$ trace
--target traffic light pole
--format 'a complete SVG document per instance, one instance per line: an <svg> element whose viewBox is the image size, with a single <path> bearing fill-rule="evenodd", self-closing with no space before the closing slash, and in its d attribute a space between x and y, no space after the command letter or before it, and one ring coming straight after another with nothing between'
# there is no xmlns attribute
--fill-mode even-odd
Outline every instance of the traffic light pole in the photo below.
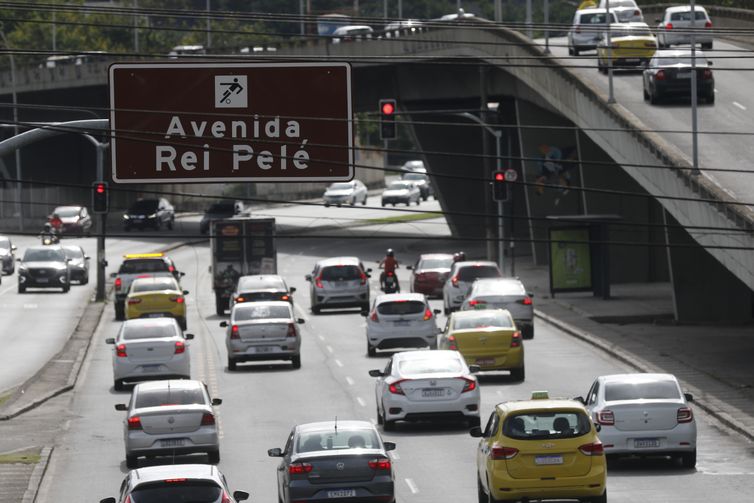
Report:
<svg viewBox="0 0 754 503"><path fill-rule="evenodd" d="M498 200L497 208L498 230L498 262L501 270L505 277L504 256L504 222L503 215L504 209L502 200ZM496 129L493 133L496 139L496 162L497 164L496 169L501 169L501 140L502 132Z"/></svg>
<svg viewBox="0 0 754 503"><path fill-rule="evenodd" d="M107 264L105 257L105 238L107 219L107 213L101 213L97 238L97 252L96 256L97 272L97 280L95 300L99 302L104 301L106 296L105 291L105 269ZM97 175L97 180L102 180L104 175L104 151L110 144L100 142L92 138L95 142L96 147Z"/></svg>

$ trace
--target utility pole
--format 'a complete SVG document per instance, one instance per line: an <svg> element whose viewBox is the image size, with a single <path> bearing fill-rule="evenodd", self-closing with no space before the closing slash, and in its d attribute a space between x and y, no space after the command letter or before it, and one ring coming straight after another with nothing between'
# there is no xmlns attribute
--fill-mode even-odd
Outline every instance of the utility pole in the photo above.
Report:
<svg viewBox="0 0 754 503"><path fill-rule="evenodd" d="M545 43L545 47L544 54L550 54L549 43L549 0L544 0L544 9L543 13L544 17L544 29Z"/></svg>
<svg viewBox="0 0 754 503"><path fill-rule="evenodd" d="M526 17L525 21L526 27L526 31L528 38L533 39L532 22L532 0L526 0Z"/></svg>
<svg viewBox="0 0 754 503"><path fill-rule="evenodd" d="M611 31L612 19L610 8L610 0L606 0L606 12L607 32L607 36L608 68L608 84L609 90L607 103L612 104L616 102L614 94L613 75L612 45Z"/></svg>
<svg viewBox="0 0 754 503"><path fill-rule="evenodd" d="M699 174L698 153L698 135L697 112L698 99L697 92L697 77L696 54L696 36L695 31L696 25L695 21L696 17L695 10L695 0L690 0L691 18L691 22L690 26L691 34L690 40L691 44L691 59L692 63L691 72L691 97L692 119L692 172L695 176Z"/></svg>
<svg viewBox="0 0 754 503"><path fill-rule="evenodd" d="M2 23L0 21L0 37L2 38L3 44L8 53L10 61L11 79L11 89L13 109L13 120L14 136L17 136L19 131L18 104L16 86L16 79L15 62L13 54L9 47ZM24 231L22 196L22 170L20 149L15 149L16 176L17 180L16 185L16 210L19 220L19 230Z"/></svg>
<svg viewBox="0 0 754 503"><path fill-rule="evenodd" d="M134 0L134 13L133 17L134 45L134 53L137 54L139 53L139 49L138 26L138 16L137 12L138 8L138 0Z"/></svg>
<svg viewBox="0 0 754 503"><path fill-rule="evenodd" d="M488 98L487 93L487 76L486 67L482 65L479 69L480 71L480 115L479 119L482 124L487 124L487 115L486 110ZM494 260L495 254L495 245L493 227L493 222L488 215L484 220L487 254L486 252L487 260ZM489 161L487 157L489 150L489 146L488 137L482 129L482 167L483 179L490 180L492 171L489 167ZM485 213L490 214L492 209L492 197L489 190L484 190Z"/></svg>
<svg viewBox="0 0 754 503"><path fill-rule="evenodd" d="M206 10L207 14L206 19L206 29L207 45L208 50L211 46L211 20L210 16L211 6L211 0L206 0Z"/></svg>

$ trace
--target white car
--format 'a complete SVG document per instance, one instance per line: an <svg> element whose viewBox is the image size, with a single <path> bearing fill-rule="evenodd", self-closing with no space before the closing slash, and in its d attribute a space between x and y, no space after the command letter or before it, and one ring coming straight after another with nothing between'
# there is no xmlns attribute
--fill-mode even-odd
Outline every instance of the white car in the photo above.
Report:
<svg viewBox="0 0 754 503"><path fill-rule="evenodd" d="M377 349L387 349L412 347L436 349L438 329L436 323L435 314L440 314L439 310L432 310L425 295L417 293L396 293L376 296L370 311L363 311L362 315L367 317L366 326L367 350L368 356L374 356Z"/></svg>
<svg viewBox="0 0 754 503"><path fill-rule="evenodd" d="M679 44L690 44L691 12L691 5L667 7L662 19L657 19L657 37L659 48L668 47ZM694 10L695 14L695 42L701 45L703 49L712 49L713 45L712 23L706 10L703 6L696 5Z"/></svg>
<svg viewBox="0 0 754 503"><path fill-rule="evenodd" d="M402 165L400 169L405 172L427 173L427 169L422 160L409 160Z"/></svg>
<svg viewBox="0 0 754 503"><path fill-rule="evenodd" d="M115 410L128 412L124 424L124 434L127 468L136 468L139 456L170 456L197 453L206 453L210 463L216 464L220 461L218 432L213 406L223 403L219 398L211 399L204 383L196 380L168 380L140 383L134 387L129 404L115 404Z"/></svg>
<svg viewBox="0 0 754 503"><path fill-rule="evenodd" d="M145 318L128 320L123 323L116 337L106 339L106 343L114 345L113 357L114 390L123 391L126 382L142 381L163 378L179 378L190 379L190 353L188 340L193 338L193 334L184 334L174 318L161 317L163 318Z"/></svg>
<svg viewBox="0 0 754 503"><path fill-rule="evenodd" d="M323 196L325 206L335 205L339 207L346 204L354 205L360 201L362 205L366 205L368 195L366 186L360 180L354 180L347 182L337 182L330 185L326 190Z"/></svg>
<svg viewBox="0 0 754 503"><path fill-rule="evenodd" d="M294 318L293 309L289 301L258 301L260 302L240 303L231 306L230 322L222 321L219 326L226 328L226 342L228 371L236 370L237 363L247 361L274 360L290 360L294 369L301 367L300 349L301 339L298 324L303 324L305 320Z"/></svg>
<svg viewBox="0 0 754 503"><path fill-rule="evenodd" d="M349 25L347 26L340 26L332 33L332 43L338 43L372 38L374 31L370 26L364 25Z"/></svg>
<svg viewBox="0 0 754 503"><path fill-rule="evenodd" d="M534 335L533 319L534 319L532 294L527 292L521 281L515 278L492 278L475 280L469 293L461 306L461 310L490 309L504 309L508 311L514 320L516 326L522 333L523 339L532 339Z"/></svg>
<svg viewBox="0 0 754 503"><path fill-rule="evenodd" d="M637 4L635 0L610 0L610 10L616 14L619 23L636 22L644 22L643 14L640 8ZM600 0L598 7L602 9L606 9L607 0Z"/></svg>
<svg viewBox="0 0 754 503"><path fill-rule="evenodd" d="M569 55L578 56L581 51L592 50L596 49L597 44L606 26L606 9L594 8L577 10L574 15L571 28L568 34L568 47ZM611 18L613 23L619 22L611 8Z"/></svg>
<svg viewBox="0 0 754 503"><path fill-rule="evenodd" d="M419 185L407 180L398 180L390 183L384 190L381 197L381 206L385 207L388 203L394 205L401 203L409 206L413 203L420 204L421 196L421 191Z"/></svg>
<svg viewBox="0 0 754 503"><path fill-rule="evenodd" d="M481 278L501 278L503 275L496 262L490 261L462 261L453 263L449 276L443 287L444 314L447 314L460 308L470 289L474 281Z"/></svg>
<svg viewBox="0 0 754 503"><path fill-rule="evenodd" d="M642 456L653 455L668 455L679 458L684 467L693 468L696 464L697 430L693 412L688 404L694 400L690 394L683 393L677 379L672 374L645 374L638 373L600 376L594 382L584 402L594 422L600 426L599 436L607 456L634 455Z"/></svg>
<svg viewBox="0 0 754 503"><path fill-rule="evenodd" d="M435 351L413 351L396 353L389 360L384 370L369 370L370 376L377 377L375 392L378 423L387 431L394 429L396 421L414 421L437 418L442 419L455 418L468 421L470 427L480 426L480 394L477 379L472 372L479 369L475 366L469 367L459 352L450 350L437 350Z"/></svg>

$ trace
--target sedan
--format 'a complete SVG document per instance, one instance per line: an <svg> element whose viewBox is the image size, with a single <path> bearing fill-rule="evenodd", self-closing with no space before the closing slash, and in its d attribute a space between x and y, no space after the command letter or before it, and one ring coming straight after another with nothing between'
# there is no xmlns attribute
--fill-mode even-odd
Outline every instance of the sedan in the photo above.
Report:
<svg viewBox="0 0 754 503"><path fill-rule="evenodd" d="M64 293L70 291L70 270L67 257L60 246L49 245L31 247L26 250L22 258L18 259L19 263L18 272L18 293L24 293L28 287L51 288L61 288Z"/></svg>
<svg viewBox="0 0 754 503"><path fill-rule="evenodd" d="M289 302L293 305L293 299L292 294L296 291L296 287L289 287L284 279L280 275L266 274L261 275L252 275L240 277L237 283L236 289L231 298L231 306L237 303L276 300L280 300Z"/></svg>
<svg viewBox="0 0 754 503"><path fill-rule="evenodd" d="M222 403L220 398L211 399L204 383L194 380L170 380L166 381L151 381L139 384L134 387L129 404L115 404L115 410L128 412L124 424L124 434L127 468L137 468L139 456L171 456L196 453L207 453L209 463L216 464L220 462L218 430L213 407Z"/></svg>
<svg viewBox="0 0 754 503"><path fill-rule="evenodd" d="M459 261L453 263L451 269L449 276L443 287L444 312L446 315L455 310L460 308L474 281L481 278L501 278L503 275L496 262L491 261Z"/></svg>
<svg viewBox="0 0 754 503"><path fill-rule="evenodd" d="M187 327L186 304L185 297L190 291L182 290L175 278L168 276L163 276L154 277L146 274L146 277L138 277L131 282L126 298L126 319L169 317L174 318L184 331Z"/></svg>
<svg viewBox="0 0 754 503"><path fill-rule="evenodd" d="M124 231L128 231L133 228L140 228L151 227L158 230L164 226L172 230L175 218L175 212L173 207L165 198L159 198L155 199L140 199L133 204L123 216Z"/></svg>
<svg viewBox="0 0 754 503"><path fill-rule="evenodd" d="M655 105L662 99L680 96L687 97L691 95L692 70L692 55L690 49L683 49L679 50L665 50L657 51L643 73L643 87L644 99ZM715 99L715 82L711 67L713 62L707 60L702 50L695 50L697 94L698 98L714 105Z"/></svg>
<svg viewBox="0 0 754 503"><path fill-rule="evenodd" d="M368 356L375 356L377 349L408 348L406 347L436 349L436 340L438 329L436 323L435 314L440 314L440 310L433 311L424 295L415 293L396 293L376 296L371 309L361 313L367 318L366 327L367 351Z"/></svg>
<svg viewBox="0 0 754 503"><path fill-rule="evenodd" d="M177 502L208 503L236 503L249 499L249 493L239 490L232 492L232 496L225 477L215 466L203 464L174 464L168 465L146 467L129 471L120 486L120 498L110 497L101 499L99 503L117 503L160 502L166 501Z"/></svg>
<svg viewBox="0 0 754 503"><path fill-rule="evenodd" d="M607 33L604 33L597 45L597 56L598 71L607 74L610 63L616 68L625 69L632 67L638 67L646 65L654 55L657 48L657 40L646 23L638 22L629 23L614 23L610 25L611 33L610 32L612 49L607 46Z"/></svg>
<svg viewBox="0 0 754 503"><path fill-rule="evenodd" d="M422 293L430 297L441 298L444 283L448 279L453 261L453 254L440 253L436 254L421 254L414 265L409 265L406 269L413 270L409 289L413 292Z"/></svg>
<svg viewBox="0 0 754 503"><path fill-rule="evenodd" d="M62 235L63 234L89 235L93 224L92 219L86 207L80 206L59 206L53 211L48 220L52 223L54 219L58 226L52 225L57 228L57 232Z"/></svg>
<svg viewBox="0 0 754 503"><path fill-rule="evenodd" d="M679 5L666 8L662 19L657 19L657 33L659 47L669 47L674 44L691 44L691 24L692 18L690 5ZM703 49L712 49L713 43L712 23L705 8L696 4L694 10L695 42L701 45Z"/></svg>
<svg viewBox="0 0 754 503"><path fill-rule="evenodd" d="M527 292L521 281L516 278L493 278L489 279L479 279L474 282L469 293L461 306L461 310L500 309L507 310L513 318L516 326L522 333L524 339L532 339L534 335L533 318L534 320L533 293Z"/></svg>
<svg viewBox="0 0 754 503"><path fill-rule="evenodd" d="M250 303L240 303L231 307L230 322L221 321L220 326L226 329L226 342L228 371L236 370L237 363L247 361L274 360L290 360L294 368L300 368L301 364L300 348L301 338L298 324L304 324L304 319L295 319L291 304L286 301L262 301Z"/></svg>
<svg viewBox="0 0 754 503"><path fill-rule="evenodd" d="M599 436L603 443L605 452L609 456L671 456L679 459L683 467L691 469L696 466L697 442L697 429L692 410L688 404L694 400L690 394L683 393L676 377L670 374L617 374L597 377L585 399L578 397L585 404L592 418L601 428Z"/></svg>
<svg viewBox="0 0 754 503"><path fill-rule="evenodd" d="M108 338L105 342L114 346L112 358L115 391L123 391L125 382L149 380L161 378L190 378L190 354L188 340L194 339L192 334L183 334L175 320L167 318L129 320L123 323L115 338Z"/></svg>
<svg viewBox="0 0 754 503"><path fill-rule="evenodd" d="M12 243L9 237L5 236L0 236L0 264L3 274L12 274L15 270L15 252L17 248Z"/></svg>
<svg viewBox="0 0 754 503"><path fill-rule="evenodd" d="M330 185L326 190L323 196L325 206L335 205L339 207L344 204L354 205L360 201L362 205L366 205L368 195L366 186L360 180L353 180L349 182L337 182Z"/></svg>
<svg viewBox="0 0 754 503"><path fill-rule="evenodd" d="M419 188L422 200L426 201L431 196L436 197L434 194L434 190L430 182L429 176L425 173L409 172L402 175L402 180L408 181L414 184Z"/></svg>
<svg viewBox="0 0 754 503"><path fill-rule="evenodd" d="M395 503L394 475L391 460L387 453L397 447L391 442L383 442L375 427L369 421L339 420L311 423L298 425L293 428L283 449L275 448L268 450L268 456L282 458L277 472L278 501L282 503L330 501L334 500Z"/></svg>
<svg viewBox="0 0 754 503"><path fill-rule="evenodd" d="M86 285L89 280L89 270L90 258L79 245L64 245L62 248L66 256L69 260L69 264L71 279L73 281L77 281L82 285Z"/></svg>
<svg viewBox="0 0 754 503"><path fill-rule="evenodd" d="M412 181L392 181L382 193L381 205L384 207L388 204L392 204L394 206L399 203L403 203L407 206L414 202L418 205L420 204L421 196L421 191Z"/></svg>
<svg viewBox="0 0 754 503"><path fill-rule="evenodd" d="M393 355L384 370L370 370L369 375L377 378L375 390L377 421L387 431L394 430L396 421L416 421L425 419L446 418L467 420L471 427L480 426L480 395L477 379L472 373L480 369L476 366L469 367L457 351L446 350L401 352Z"/></svg>

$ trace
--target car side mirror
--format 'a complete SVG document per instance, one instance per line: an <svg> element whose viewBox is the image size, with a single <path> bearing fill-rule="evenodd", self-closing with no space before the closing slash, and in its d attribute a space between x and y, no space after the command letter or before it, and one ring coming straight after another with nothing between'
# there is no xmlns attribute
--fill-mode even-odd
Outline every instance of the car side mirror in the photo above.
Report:
<svg viewBox="0 0 754 503"><path fill-rule="evenodd" d="M219 326L225 328L228 326L228 322L227 321L223 321L219 323Z"/></svg>
<svg viewBox="0 0 754 503"><path fill-rule="evenodd" d="M69 263L73 260L70 258L66 258L65 261L67 263Z"/></svg>
<svg viewBox="0 0 754 503"><path fill-rule="evenodd" d="M479 438L483 437L483 433L480 427L476 426L478 427L472 427L469 431L470 436L475 438Z"/></svg>
<svg viewBox="0 0 754 503"><path fill-rule="evenodd" d="M127 411L127 405L125 404L119 403L121 404L115 404L114 408L118 411Z"/></svg>
<svg viewBox="0 0 754 503"><path fill-rule="evenodd" d="M113 338L107 338L106 340L105 338L105 343L108 344L115 344L115 339Z"/></svg>
<svg viewBox="0 0 754 503"><path fill-rule="evenodd" d="M584 397L580 396L577 396L572 399L576 401L577 401L585 405L586 403Z"/></svg>
<svg viewBox="0 0 754 503"><path fill-rule="evenodd" d="M189 333L187 333L183 335L186 340L190 340L194 339L194 334Z"/></svg>
<svg viewBox="0 0 754 503"><path fill-rule="evenodd" d="M595 429L598 433L600 432L602 428L601 429L601 424L597 423L594 423Z"/></svg>
<svg viewBox="0 0 754 503"><path fill-rule="evenodd" d="M684 393L684 397L687 402L693 402L694 400L693 395L690 393Z"/></svg>
<svg viewBox="0 0 754 503"><path fill-rule="evenodd" d="M210 401L213 406L217 406L222 404L222 402L223 402L221 398L214 398Z"/></svg>
<svg viewBox="0 0 754 503"><path fill-rule="evenodd" d="M299 324L305 324L305 319L301 318L299 318L295 321Z"/></svg>
<svg viewBox="0 0 754 503"><path fill-rule="evenodd" d="M11 251L15 251L17 250L17 246L15 245L11 245Z"/></svg>
<svg viewBox="0 0 754 503"><path fill-rule="evenodd" d="M655 21L655 23L659 23L658 24L662 22L662 19L656 18Z"/></svg>
<svg viewBox="0 0 754 503"><path fill-rule="evenodd" d="M283 455L282 450L279 448L272 448L267 451L269 457L282 457Z"/></svg>
<svg viewBox="0 0 754 503"><path fill-rule="evenodd" d="M369 370L368 372L371 377L380 377L384 375L382 371L378 369L371 369L373 370Z"/></svg>
<svg viewBox="0 0 754 503"><path fill-rule="evenodd" d="M313 281L312 280L312 276L311 274L307 274L306 276L305 274L305 280L309 282Z"/></svg>
<svg viewBox="0 0 754 503"><path fill-rule="evenodd" d="M714 62L713 64L713 61L709 61L707 62L708 66L713 66Z"/></svg>
<svg viewBox="0 0 754 503"><path fill-rule="evenodd" d="M534 293L530 292L527 292L527 296L531 297L529 298L534 298L535 294L534 296Z"/></svg>
<svg viewBox="0 0 754 503"><path fill-rule="evenodd" d="M16 259L17 262L21 262L23 260L20 258L21 257L17 258Z"/></svg>
<svg viewBox="0 0 754 503"><path fill-rule="evenodd" d="M186 273L184 272L180 272L178 273L180 277L184 277Z"/></svg>
<svg viewBox="0 0 754 503"><path fill-rule="evenodd" d="M478 365L469 365L469 371L472 373L477 373L481 371L481 367Z"/></svg>
<svg viewBox="0 0 754 503"><path fill-rule="evenodd" d="M117 273L114 272L110 274L111 279L112 278L116 278L117 277Z"/></svg>
<svg viewBox="0 0 754 503"><path fill-rule="evenodd" d="M384 451L391 451L395 450L397 446L396 445L394 442L387 441L383 442Z"/></svg>
<svg viewBox="0 0 754 503"><path fill-rule="evenodd" d="M100 500L100 503L116 503L116 499L113 497L109 497Z"/></svg>
<svg viewBox="0 0 754 503"><path fill-rule="evenodd" d="M84 259L86 260L90 260L91 257L87 255L84 255Z"/></svg>
<svg viewBox="0 0 754 503"><path fill-rule="evenodd" d="M188 290L184 290L182 291L183 295L188 295L190 292Z"/></svg>
<svg viewBox="0 0 754 503"><path fill-rule="evenodd" d="M290 287L289 289L289 293L291 293L291 294L295 292L296 290L296 288L294 287Z"/></svg>
<svg viewBox="0 0 754 503"><path fill-rule="evenodd" d="M237 502L244 501L248 499L249 499L250 495L249 493L245 491L238 490L233 492L233 496L234 498Z"/></svg>
<svg viewBox="0 0 754 503"><path fill-rule="evenodd" d="M436 315L442 314L442 310L440 309L434 309L433 312Z"/></svg>

